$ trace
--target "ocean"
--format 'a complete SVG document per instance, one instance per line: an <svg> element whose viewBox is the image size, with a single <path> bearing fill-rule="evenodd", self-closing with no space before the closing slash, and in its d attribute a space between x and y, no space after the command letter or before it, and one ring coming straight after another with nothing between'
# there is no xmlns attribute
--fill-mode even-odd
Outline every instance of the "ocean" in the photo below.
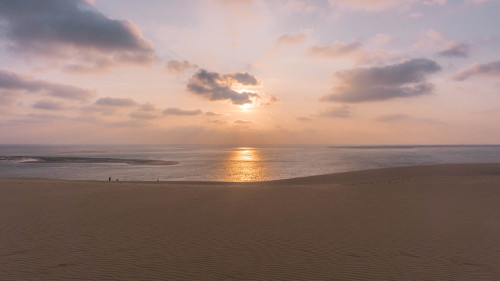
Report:
<svg viewBox="0 0 500 281"><path fill-rule="evenodd" d="M52 178L78 180L105 180L109 178L127 181L223 181L237 182L273 180L358 170L403 166L453 163L481 163L500 162L500 145L465 145L449 146L445 145L413 146L340 146L318 145L256 146L247 147L216 145L72 145L56 146L34 145L0 145L0 177ZM122 163L26 163L25 160L37 156L103 158L150 159L178 161L176 165L157 166L141 165L133 165ZM7 156L25 156L27 159L5 160Z"/></svg>

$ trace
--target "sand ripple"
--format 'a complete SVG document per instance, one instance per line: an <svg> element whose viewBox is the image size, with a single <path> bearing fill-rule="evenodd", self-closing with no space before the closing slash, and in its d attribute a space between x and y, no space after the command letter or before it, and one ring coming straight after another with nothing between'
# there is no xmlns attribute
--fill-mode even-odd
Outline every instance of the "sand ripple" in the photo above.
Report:
<svg viewBox="0 0 500 281"><path fill-rule="evenodd" d="M381 176L384 172L374 174L359 172L349 176L318 178L285 182L244 184L149 183L64 181L52 180L0 179L0 280L500 280L500 175L489 168L469 173L433 173L422 170L385 170L389 178Z"/></svg>

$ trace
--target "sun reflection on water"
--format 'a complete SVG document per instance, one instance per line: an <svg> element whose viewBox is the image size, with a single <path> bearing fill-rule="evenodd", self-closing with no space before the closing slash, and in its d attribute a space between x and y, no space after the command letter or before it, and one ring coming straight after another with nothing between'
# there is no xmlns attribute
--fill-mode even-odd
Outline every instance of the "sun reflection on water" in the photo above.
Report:
<svg viewBox="0 0 500 281"><path fill-rule="evenodd" d="M260 181L264 179L265 175L265 170L264 161L262 161L259 150L251 147L236 147L229 156L223 168L223 175L224 181L239 182Z"/></svg>

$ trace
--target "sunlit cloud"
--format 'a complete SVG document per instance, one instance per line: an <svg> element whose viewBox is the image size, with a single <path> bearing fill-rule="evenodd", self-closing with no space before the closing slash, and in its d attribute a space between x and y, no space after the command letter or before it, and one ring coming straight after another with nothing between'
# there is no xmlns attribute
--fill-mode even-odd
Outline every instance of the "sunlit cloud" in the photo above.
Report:
<svg viewBox="0 0 500 281"><path fill-rule="evenodd" d="M469 66L461 70L457 73L452 76L453 80L461 81L465 80L474 76L500 77L500 61L492 61L492 62L481 64L477 63Z"/></svg>
<svg viewBox="0 0 500 281"><path fill-rule="evenodd" d="M282 35L277 39L277 43L280 44L289 44L293 45L296 44L300 44L306 41L307 37L307 36L305 33L301 32L297 33L287 33Z"/></svg>
<svg viewBox="0 0 500 281"><path fill-rule="evenodd" d="M335 42L329 45L318 46L314 46L308 49L308 54L313 55L327 57L334 57L343 56L351 53L361 48L362 44L360 41L354 41L349 43L339 42Z"/></svg>
<svg viewBox="0 0 500 281"><path fill-rule="evenodd" d="M312 57L318 57L334 59L341 58L346 58L351 60L357 64L366 64L383 62L390 59L394 59L397 55L392 52L378 49L370 50L365 49L362 42L358 40L347 43L338 41L328 45L321 45L313 46L308 49L307 54ZM379 34L371 41L376 45L383 45L389 43L393 38L386 34Z"/></svg>
<svg viewBox="0 0 500 281"><path fill-rule="evenodd" d="M335 74L336 82L334 89L334 93L323 97L322 101L332 101L354 103L385 100L395 98L418 96L431 93L434 86L426 81L426 76L442 69L435 61L427 59L413 59L399 63L382 67L362 68L358 68L340 71Z"/></svg>
<svg viewBox="0 0 500 281"><path fill-rule="evenodd" d="M421 49L422 48L437 50L437 55L443 57L452 57L465 58L471 56L471 43L459 42L446 38L443 34L435 30L429 30L418 38L414 45L414 47Z"/></svg>
<svg viewBox="0 0 500 281"><path fill-rule="evenodd" d="M167 62L166 67L169 72L174 73L179 73L192 69L196 68L197 66L193 64L186 60L181 61L175 60L171 60Z"/></svg>

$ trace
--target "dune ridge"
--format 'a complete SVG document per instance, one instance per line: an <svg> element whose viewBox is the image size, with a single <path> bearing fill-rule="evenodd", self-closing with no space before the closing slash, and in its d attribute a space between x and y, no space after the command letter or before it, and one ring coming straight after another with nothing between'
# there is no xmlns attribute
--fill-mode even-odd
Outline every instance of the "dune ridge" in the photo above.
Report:
<svg viewBox="0 0 500 281"><path fill-rule="evenodd" d="M500 275L500 164L456 164L380 169L257 183L175 182L118 182L35 179L0 179L0 280L327 280L497 280Z"/></svg>

